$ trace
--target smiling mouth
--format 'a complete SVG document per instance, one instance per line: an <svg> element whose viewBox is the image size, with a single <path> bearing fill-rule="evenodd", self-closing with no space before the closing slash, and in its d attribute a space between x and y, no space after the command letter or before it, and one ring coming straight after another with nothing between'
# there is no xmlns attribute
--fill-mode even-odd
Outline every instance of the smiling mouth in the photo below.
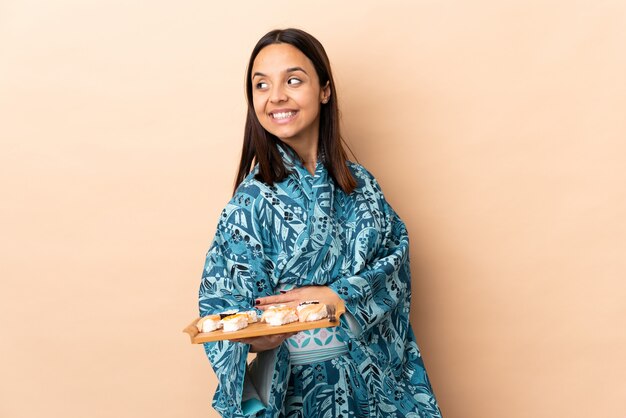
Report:
<svg viewBox="0 0 626 418"><path fill-rule="evenodd" d="M282 112L270 113L270 115L273 119L278 120L283 120L288 119L296 115L298 111L285 111L287 112Z"/></svg>

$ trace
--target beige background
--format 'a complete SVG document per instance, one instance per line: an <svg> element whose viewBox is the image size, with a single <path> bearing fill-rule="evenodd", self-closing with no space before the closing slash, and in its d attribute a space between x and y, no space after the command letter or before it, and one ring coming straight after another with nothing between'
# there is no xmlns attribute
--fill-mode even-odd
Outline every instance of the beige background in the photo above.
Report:
<svg viewBox="0 0 626 418"><path fill-rule="evenodd" d="M366 1L266 2L157 1L3 0L0 4L1 271L0 417L132 418L215 417L210 405L215 380L200 346L192 346L181 330L196 314L196 294L203 262L220 210L229 198L242 136L244 116L243 76L247 59L256 39L273 27L297 26L312 32L325 44L336 72L345 135L360 161L378 177L390 201L408 224L412 240L414 287L412 319L442 409L446 418L626 417L626 303L626 161L626 4L621 1Z"/></svg>

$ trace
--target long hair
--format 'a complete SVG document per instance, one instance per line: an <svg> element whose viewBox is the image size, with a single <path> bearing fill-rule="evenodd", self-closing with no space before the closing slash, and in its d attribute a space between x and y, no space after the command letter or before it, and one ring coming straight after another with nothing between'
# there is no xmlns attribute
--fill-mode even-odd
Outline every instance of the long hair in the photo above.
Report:
<svg viewBox="0 0 626 418"><path fill-rule="evenodd" d="M248 105L241 158L235 184L235 191L250 172L254 162L258 163L258 172L254 178L271 185L285 179L289 172L277 147L279 143L297 156L295 152L278 138L264 129L258 120L254 110L251 74L254 62L260 51L268 45L284 43L292 45L302 52L313 64L322 87L329 83L331 93L328 102L320 107L320 122L318 152L324 156L323 162L333 180L346 194L350 194L356 186L356 181L346 164L347 158L340 134L339 111L335 86L328 57L321 43L311 35L299 29L289 28L287 29L270 31L259 40L251 54L246 73L246 96Z"/></svg>

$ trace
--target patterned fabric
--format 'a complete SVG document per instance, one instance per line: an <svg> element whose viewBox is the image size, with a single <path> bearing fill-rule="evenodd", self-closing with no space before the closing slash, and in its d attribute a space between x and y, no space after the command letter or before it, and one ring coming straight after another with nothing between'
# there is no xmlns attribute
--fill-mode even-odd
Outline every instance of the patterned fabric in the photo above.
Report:
<svg viewBox="0 0 626 418"><path fill-rule="evenodd" d="M282 416L303 418L316 417L370 417L367 393L367 385L361 376L357 367L350 357L344 355L330 361L293 366L291 372L285 403L285 409Z"/></svg>
<svg viewBox="0 0 626 418"><path fill-rule="evenodd" d="M299 364L309 359L317 360L323 358L329 357L330 358L335 357L337 353L342 353L347 350L346 344L343 340L340 331L335 327L327 328L308 330L302 331L287 339L287 347L290 353L291 364L297 363ZM288 284L280 284L278 290L281 291L287 291L292 290L295 286Z"/></svg>
<svg viewBox="0 0 626 418"><path fill-rule="evenodd" d="M378 184L371 174L358 164L347 163L358 183L354 192L347 195L333 183L324 164L318 163L313 177L295 158L281 149L285 163L292 167L292 173L283 181L270 186L254 179L255 170L239 187L221 215L214 240L206 258L199 294L200 315L206 315L230 308L251 309L256 298L275 294L283 286L325 285L330 287L344 300L347 311L337 328L339 339L347 345L349 352L330 360L304 365L290 365L289 340L276 349L256 358L273 359L267 393L258 390L266 409L247 414L242 407L244 382L254 378L247 365L248 345L226 341L205 344L205 350L219 381L213 401L213 407L225 417L348 417L441 417L409 320L410 295L409 242L404 224L386 201Z"/></svg>
<svg viewBox="0 0 626 418"><path fill-rule="evenodd" d="M317 350L321 348L344 347L347 345L343 340L340 330L336 328L317 328L319 329L308 330L297 333L296 335L287 339L287 346L291 354L302 351L306 351Z"/></svg>

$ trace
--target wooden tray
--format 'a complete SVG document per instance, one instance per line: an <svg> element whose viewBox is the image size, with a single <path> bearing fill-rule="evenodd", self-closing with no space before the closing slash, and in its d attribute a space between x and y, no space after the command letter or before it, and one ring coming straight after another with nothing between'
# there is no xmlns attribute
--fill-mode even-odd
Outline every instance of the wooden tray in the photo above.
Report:
<svg viewBox="0 0 626 418"><path fill-rule="evenodd" d="M222 329L206 333L202 333L198 331L196 324L200 317L197 318L182 331L189 334L192 344L197 344L222 340L238 339L277 334L296 332L312 329L334 327L339 325L340 316L345 313L345 307L343 301L340 301L336 308L335 319L334 323L327 319L307 322L295 322L279 326L272 326L268 324L259 322L251 324L247 327L237 331L225 332Z"/></svg>

